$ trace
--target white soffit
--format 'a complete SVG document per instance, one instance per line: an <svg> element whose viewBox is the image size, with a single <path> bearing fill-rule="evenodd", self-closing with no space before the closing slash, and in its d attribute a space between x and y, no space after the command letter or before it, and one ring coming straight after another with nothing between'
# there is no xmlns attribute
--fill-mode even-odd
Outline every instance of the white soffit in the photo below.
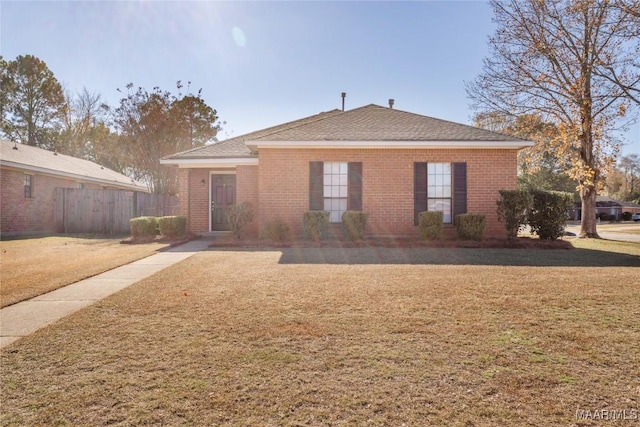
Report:
<svg viewBox="0 0 640 427"><path fill-rule="evenodd" d="M161 159L159 163L166 165L172 165L177 166L180 168L210 168L217 167L232 168L241 165L258 165L258 158L198 158L196 159Z"/></svg>
<svg viewBox="0 0 640 427"><path fill-rule="evenodd" d="M511 141L465 141L461 140L449 141L338 141L332 140L330 141L247 141L246 145L252 149L259 148L275 148L326 149L350 149L354 148L365 149L446 149L450 148L463 149L519 149L529 147L536 144L532 141L517 140Z"/></svg>

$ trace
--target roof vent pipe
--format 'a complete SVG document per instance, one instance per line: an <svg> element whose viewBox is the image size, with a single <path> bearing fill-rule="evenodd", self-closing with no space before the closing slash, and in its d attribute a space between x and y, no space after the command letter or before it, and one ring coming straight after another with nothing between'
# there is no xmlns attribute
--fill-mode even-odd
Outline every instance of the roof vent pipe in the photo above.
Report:
<svg viewBox="0 0 640 427"><path fill-rule="evenodd" d="M344 113L345 106L345 102L346 92L342 92L341 94L342 100L342 110Z"/></svg>
<svg viewBox="0 0 640 427"><path fill-rule="evenodd" d="M394 99L389 99L388 104L389 102L389 108L392 109L393 109L394 101Z"/></svg>

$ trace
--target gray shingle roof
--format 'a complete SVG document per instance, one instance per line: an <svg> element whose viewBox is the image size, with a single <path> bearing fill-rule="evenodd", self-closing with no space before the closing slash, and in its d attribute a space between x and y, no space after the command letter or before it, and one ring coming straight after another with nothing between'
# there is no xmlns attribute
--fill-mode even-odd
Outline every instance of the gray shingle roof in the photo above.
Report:
<svg viewBox="0 0 640 427"><path fill-rule="evenodd" d="M22 167L31 170L36 169L44 173L50 173L84 181L89 181L120 188L141 191L148 191L146 186L124 175L102 166L93 162L23 144L17 144L4 140L0 140L0 161L3 166ZM14 150L14 144L18 149Z"/></svg>
<svg viewBox="0 0 640 427"><path fill-rule="evenodd" d="M256 131L209 145L179 153L166 157L166 159L186 159L209 158L213 157L222 158L227 157L231 158L244 157L258 157L245 144L245 142L257 140L287 130L294 129L303 125L323 120L334 115L341 114L343 111L336 109L327 112L323 112L312 116L279 125Z"/></svg>
<svg viewBox="0 0 640 427"><path fill-rule="evenodd" d="M519 141L518 138L466 125L372 104L346 111L334 110L233 138L211 145L170 156L168 159L178 159L224 157L256 157L244 143L249 142L276 141L387 141L391 143L397 141Z"/></svg>

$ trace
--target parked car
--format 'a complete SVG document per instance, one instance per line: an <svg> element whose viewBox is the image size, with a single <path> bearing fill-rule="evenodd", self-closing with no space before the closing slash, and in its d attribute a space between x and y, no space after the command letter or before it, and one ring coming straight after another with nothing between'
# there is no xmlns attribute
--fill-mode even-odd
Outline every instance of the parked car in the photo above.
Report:
<svg viewBox="0 0 640 427"><path fill-rule="evenodd" d="M632 220L635 222L640 221L640 213L634 213L632 216Z"/></svg>

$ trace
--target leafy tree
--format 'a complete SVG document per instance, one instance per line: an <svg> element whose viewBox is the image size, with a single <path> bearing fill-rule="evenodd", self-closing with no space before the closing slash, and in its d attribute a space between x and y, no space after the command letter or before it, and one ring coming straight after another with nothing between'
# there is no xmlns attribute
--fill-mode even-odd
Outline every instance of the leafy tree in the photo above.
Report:
<svg viewBox="0 0 640 427"><path fill-rule="evenodd" d="M578 183L565 172L569 167L566 160L559 157L553 147L556 139L560 137L558 129L554 123L545 122L540 114L527 114L516 116L506 116L495 111L488 113L479 113L474 116L474 122L476 126L492 131L510 135L515 137L534 141L536 145L520 150L518 157L518 185L521 190L537 190L558 191L575 193Z"/></svg>
<svg viewBox="0 0 640 427"><path fill-rule="evenodd" d="M605 189L609 196L616 199L628 201L640 201L640 156L637 154L631 154L621 158L618 162L617 166L610 171L607 175Z"/></svg>
<svg viewBox="0 0 640 427"><path fill-rule="evenodd" d="M140 87L133 92L133 84L127 84L127 96L121 99L119 107L113 111L113 123L120 136L120 140L135 178L147 183L153 192L172 194L178 193L177 170L159 164L161 158L174 153L202 146L215 138L219 129L217 113L201 99L201 93L176 96L167 91L163 91L156 87L150 92ZM178 80L178 90L183 87Z"/></svg>
<svg viewBox="0 0 640 427"><path fill-rule="evenodd" d="M0 110L2 114L2 133L10 140L44 148L52 148L55 135L58 131L65 111L65 104L62 88L60 84L44 62L33 56L18 56L14 61L0 61L2 83L0 99L2 103Z"/></svg>
<svg viewBox="0 0 640 427"><path fill-rule="evenodd" d="M483 62L483 71L474 82L467 83L467 92L476 110L488 112L495 111L506 116L532 113L541 115L544 121L554 123L561 137L553 140L552 147L558 158L566 159L565 167L570 176L578 181L583 213L580 237L597 237L595 213L596 194L605 172L613 163L619 148L613 136L622 121L638 103L637 95L640 81L640 49L638 1L572 0L543 1L537 0L491 0L497 30L489 40L490 54Z"/></svg>

